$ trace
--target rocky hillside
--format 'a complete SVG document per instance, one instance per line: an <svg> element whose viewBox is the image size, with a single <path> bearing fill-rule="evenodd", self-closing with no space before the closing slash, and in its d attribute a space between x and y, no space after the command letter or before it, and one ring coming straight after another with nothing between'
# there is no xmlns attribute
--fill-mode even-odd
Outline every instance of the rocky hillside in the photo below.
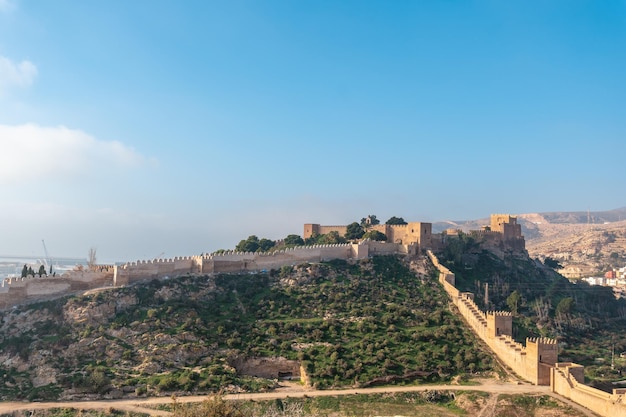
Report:
<svg viewBox="0 0 626 417"><path fill-rule="evenodd" d="M105 291L96 294L36 304L0 313L0 399L68 399L107 398L223 390L234 392L272 389L279 371L296 375L305 370L310 384L319 387L342 386L369 386L377 383L412 380L448 380L456 375L492 370L492 359L477 347L475 338L448 309L448 301L425 260L413 263L412 270L396 257L378 257L353 264L343 262L287 267L265 274L190 276Z"/></svg>
<svg viewBox="0 0 626 417"><path fill-rule="evenodd" d="M576 278L592 276L601 276L610 269L626 266L626 221L596 225L564 224L547 224L537 226L541 237L527 241L527 250L531 256L541 258L550 257L558 261L564 267L559 271L562 275L572 278Z"/></svg>
<svg viewBox="0 0 626 417"><path fill-rule="evenodd" d="M558 261L564 268L558 272L569 278L575 278L602 275L611 268L626 266L626 208L597 212L554 212L518 214L518 221L521 225L529 255L534 258L544 259L550 257ZM446 222L434 223L433 230L440 231L449 228L458 228L465 231L481 229L480 227L489 224L489 218L468 221Z"/></svg>
<svg viewBox="0 0 626 417"><path fill-rule="evenodd" d="M626 318L626 299L615 299L611 287L591 286L584 282L573 283L542 263L521 253L508 253L485 250L489 246L481 244L481 237L463 233L458 238L450 239L448 246L439 254L439 260L456 274L456 285L459 290L473 292L479 308L486 310L507 310L513 312L514 318L513 336L522 343L526 337L548 337L557 339L559 346L559 359L564 362L574 362L584 365L587 381L600 389L610 390L613 382L622 380L626 367L626 360L611 353L626 352L626 337L622 337ZM614 359L614 366L609 366Z"/></svg>

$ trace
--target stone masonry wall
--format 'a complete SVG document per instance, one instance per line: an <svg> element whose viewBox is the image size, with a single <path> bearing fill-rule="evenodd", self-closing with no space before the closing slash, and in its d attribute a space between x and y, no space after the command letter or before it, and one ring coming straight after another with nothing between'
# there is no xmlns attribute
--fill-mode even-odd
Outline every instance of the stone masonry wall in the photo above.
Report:
<svg viewBox="0 0 626 417"><path fill-rule="evenodd" d="M613 389L613 393L609 393L584 385L584 367L573 363L559 363L550 369L550 382L551 390L556 393L568 398L602 416L611 417L626 416L626 389Z"/></svg>
<svg viewBox="0 0 626 417"><path fill-rule="evenodd" d="M127 285L142 281L193 274L258 272L308 262L314 263L334 259L362 259L374 255L387 255L397 253L412 254L418 249L413 245L404 245L371 241L366 241L356 244L315 245L299 247L268 253L250 253L228 252L220 254L137 261L118 266L107 267L100 271L72 271L61 276L40 278L36 277L6 279L0 283L0 310L26 302L57 297L74 292L101 287Z"/></svg>
<svg viewBox="0 0 626 417"><path fill-rule="evenodd" d="M205 256L202 260L202 273L249 272L277 269L283 266L290 265L295 265L307 262L319 262L334 259L349 259L356 258L354 247L359 245L353 244L335 244L331 245L315 245L302 247L298 247L267 253L252 253L230 252Z"/></svg>
<svg viewBox="0 0 626 417"><path fill-rule="evenodd" d="M518 375L534 384L548 384L539 375L540 358L545 361L549 361L554 358L548 353L543 359L544 350L548 352L556 352L556 341L550 338L534 339L528 338L525 346L515 341L511 336L512 317L510 312L482 312L474 302L472 294L460 292L454 286L454 274L441 264L432 252L428 251L429 257L440 273L440 281L463 317L478 336L495 352L498 357Z"/></svg>
<svg viewBox="0 0 626 417"><path fill-rule="evenodd" d="M111 286L113 282L113 268L100 271L70 271L63 274L52 277L53 276L32 276L16 278L5 278L0 284L0 309L7 309L19 304L54 298L64 295L105 286Z"/></svg>
<svg viewBox="0 0 626 417"><path fill-rule="evenodd" d="M543 338L527 338L525 346L516 342L507 334L498 335L499 330L505 333L510 332L509 322L510 312L492 312L484 313L480 311L473 301L473 293L460 293L456 287L454 274L441 264L433 253L428 251L430 259L439 272L439 280L471 328L496 354L498 358L522 377L538 385L550 385L552 391L574 401L602 416L611 417L626 416L626 389L614 389L612 394L584 385L584 366L571 363L558 363L558 346L553 339Z"/></svg>

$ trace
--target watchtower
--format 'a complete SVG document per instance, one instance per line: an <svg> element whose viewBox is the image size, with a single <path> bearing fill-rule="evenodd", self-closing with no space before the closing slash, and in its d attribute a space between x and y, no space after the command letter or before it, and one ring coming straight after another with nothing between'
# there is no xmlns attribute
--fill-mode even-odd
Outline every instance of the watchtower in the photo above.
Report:
<svg viewBox="0 0 626 417"><path fill-rule="evenodd" d="M512 316L511 312L501 311L492 311L487 313L487 333L488 337L493 338L504 335L508 336L512 336Z"/></svg>
<svg viewBox="0 0 626 417"><path fill-rule="evenodd" d="M536 381L531 381L537 385L550 385L550 370L558 361L558 347L556 339L544 338L526 338L526 365L530 375L536 375Z"/></svg>
<svg viewBox="0 0 626 417"><path fill-rule="evenodd" d="M303 239L306 239L315 235L319 235L320 233L320 224L304 224L304 228Z"/></svg>

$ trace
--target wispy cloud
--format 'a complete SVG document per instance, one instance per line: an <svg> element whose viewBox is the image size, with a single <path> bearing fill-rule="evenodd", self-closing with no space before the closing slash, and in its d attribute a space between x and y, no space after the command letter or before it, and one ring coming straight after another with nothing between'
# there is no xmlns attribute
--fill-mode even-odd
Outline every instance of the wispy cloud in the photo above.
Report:
<svg viewBox="0 0 626 417"><path fill-rule="evenodd" d="M79 130L70 129L63 126L55 127L44 127L33 124L11 126L7 125L0 125L0 184L14 184L36 179L53 178L81 177L89 174L114 169L136 167L146 162L146 158L131 148L118 141L105 141L99 140Z"/></svg>
<svg viewBox="0 0 626 417"><path fill-rule="evenodd" d="M0 55L0 96L7 90L12 87L28 87L33 83L38 73L37 67L32 62L25 60L19 63L14 62L8 58Z"/></svg>

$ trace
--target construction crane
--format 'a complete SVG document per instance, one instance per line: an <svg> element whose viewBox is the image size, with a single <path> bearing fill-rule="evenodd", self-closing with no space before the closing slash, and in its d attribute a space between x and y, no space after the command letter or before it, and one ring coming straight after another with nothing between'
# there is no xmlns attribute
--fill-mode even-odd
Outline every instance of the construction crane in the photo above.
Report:
<svg viewBox="0 0 626 417"><path fill-rule="evenodd" d="M45 257L44 262L47 270L49 267L49 273L52 274L52 263L48 253L46 245L44 240L42 238L42 244L44 249Z"/></svg>

